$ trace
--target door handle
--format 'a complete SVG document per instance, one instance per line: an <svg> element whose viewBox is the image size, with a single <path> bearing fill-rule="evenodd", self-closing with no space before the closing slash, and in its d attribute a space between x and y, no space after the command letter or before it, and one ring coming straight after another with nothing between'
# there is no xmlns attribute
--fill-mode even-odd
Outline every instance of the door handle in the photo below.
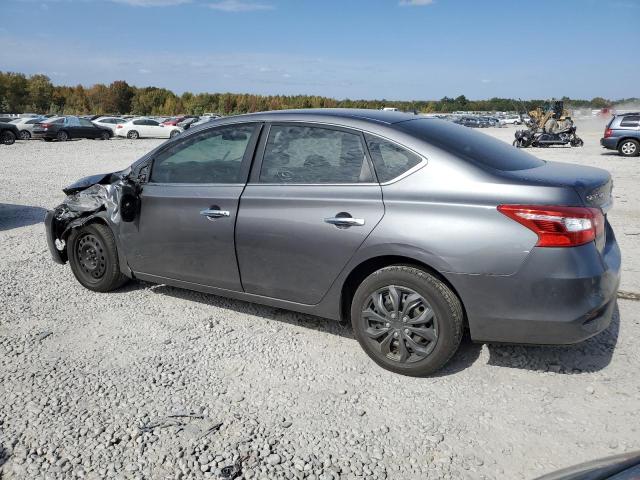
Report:
<svg viewBox="0 0 640 480"><path fill-rule="evenodd" d="M216 218L226 217L230 217L230 213L229 211L219 210L209 209L205 209L201 211L200 210L200 214L207 217L210 221Z"/></svg>
<svg viewBox="0 0 640 480"><path fill-rule="evenodd" d="M335 225L339 227L361 226L365 226L365 220L356 218L348 217L333 217L329 218L325 218L323 222Z"/></svg>

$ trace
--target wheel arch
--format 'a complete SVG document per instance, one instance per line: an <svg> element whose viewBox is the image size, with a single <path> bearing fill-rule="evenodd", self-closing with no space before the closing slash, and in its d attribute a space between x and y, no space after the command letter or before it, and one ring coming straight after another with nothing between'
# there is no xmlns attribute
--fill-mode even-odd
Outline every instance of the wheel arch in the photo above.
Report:
<svg viewBox="0 0 640 480"><path fill-rule="evenodd" d="M630 140L632 140L639 144L640 144L640 138L632 136L623 136L625 137L620 137L616 145L616 149L620 148L621 144L625 141Z"/></svg>
<svg viewBox="0 0 640 480"><path fill-rule="evenodd" d="M462 307L465 327L468 326L466 311L462 298L457 290L454 286L441 272L424 262L411 257L400 255L379 255L365 260L354 267L346 277L341 289L340 296L340 318L341 322L348 322L350 318L351 301L355 292L364 279L377 270L393 265L399 265L415 267L421 269L437 278L448 286L458 298Z"/></svg>

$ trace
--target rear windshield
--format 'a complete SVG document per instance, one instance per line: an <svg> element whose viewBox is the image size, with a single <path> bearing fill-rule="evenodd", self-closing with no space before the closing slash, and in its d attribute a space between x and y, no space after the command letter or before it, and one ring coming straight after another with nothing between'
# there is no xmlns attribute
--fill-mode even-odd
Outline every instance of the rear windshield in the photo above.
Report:
<svg viewBox="0 0 640 480"><path fill-rule="evenodd" d="M529 169L542 166L545 162L516 148L509 144L491 137L487 134L476 132L470 129L439 119L418 119L395 124L396 127L452 154L490 168L503 171L509 171Z"/></svg>

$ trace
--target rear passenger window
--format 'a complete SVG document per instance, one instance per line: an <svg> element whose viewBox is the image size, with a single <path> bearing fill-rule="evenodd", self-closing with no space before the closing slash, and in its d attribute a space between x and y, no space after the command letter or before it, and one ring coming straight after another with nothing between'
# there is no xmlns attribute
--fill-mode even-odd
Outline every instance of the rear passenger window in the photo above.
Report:
<svg viewBox="0 0 640 480"><path fill-rule="evenodd" d="M395 144L374 136L366 134L365 136L369 150L379 182L383 183L391 180L405 173L422 161L421 157Z"/></svg>
<svg viewBox="0 0 640 480"><path fill-rule="evenodd" d="M350 183L368 182L372 181L371 173L367 163L360 135L332 129L315 127L275 125L271 127L261 167L260 183L292 183L315 184Z"/></svg>
<svg viewBox="0 0 640 480"><path fill-rule="evenodd" d="M636 127L640 125L640 115L630 115L632 116L627 116L623 118L620 124L621 127Z"/></svg>
<svg viewBox="0 0 640 480"><path fill-rule="evenodd" d="M183 141L171 146L158 155L154 162L150 181L156 183L192 183L196 184L217 183L242 183L241 172L242 161L252 135L255 129L255 125L239 125L219 128L188 137Z"/></svg>

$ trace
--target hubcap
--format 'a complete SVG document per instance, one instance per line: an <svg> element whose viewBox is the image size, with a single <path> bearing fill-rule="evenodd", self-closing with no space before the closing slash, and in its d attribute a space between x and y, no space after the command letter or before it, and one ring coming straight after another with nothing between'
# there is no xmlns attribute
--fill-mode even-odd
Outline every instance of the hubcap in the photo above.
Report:
<svg viewBox="0 0 640 480"><path fill-rule="evenodd" d="M627 142L622 145L621 149L623 153L628 155L631 154L635 153L636 149L636 145L632 142Z"/></svg>
<svg viewBox="0 0 640 480"><path fill-rule="evenodd" d="M77 242L77 256L80 267L86 275L96 280L101 279L106 270L106 264L104 248L99 239L95 236L91 234L86 234Z"/></svg>
<svg viewBox="0 0 640 480"><path fill-rule="evenodd" d="M436 345L438 334L437 320L431 307L423 297L412 289L401 286L390 285L382 288L370 295L365 304L361 314L366 334L372 346L389 359L401 363L412 363L422 360L432 352Z"/></svg>

